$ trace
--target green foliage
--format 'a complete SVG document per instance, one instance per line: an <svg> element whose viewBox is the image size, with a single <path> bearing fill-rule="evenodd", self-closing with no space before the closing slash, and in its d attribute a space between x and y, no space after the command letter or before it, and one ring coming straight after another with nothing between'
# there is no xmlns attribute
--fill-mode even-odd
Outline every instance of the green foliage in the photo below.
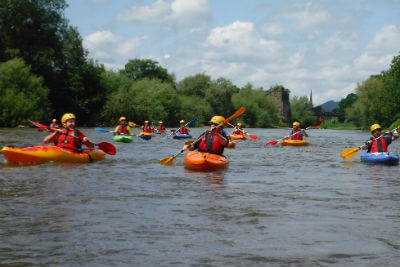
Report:
<svg viewBox="0 0 400 267"><path fill-rule="evenodd" d="M150 59L132 59L134 60L129 60L127 64L125 65L125 69L120 72L124 74L132 80L136 81L147 78L148 79L157 79L163 82L167 82L172 83L174 82L174 75L168 74L168 70L158 65L159 63Z"/></svg>
<svg viewBox="0 0 400 267"><path fill-rule="evenodd" d="M206 91L211 85L211 80L210 76L203 74L195 74L197 75L187 77L181 81L177 84L177 89L179 93L185 95L190 96L194 96L205 97Z"/></svg>
<svg viewBox="0 0 400 267"><path fill-rule="evenodd" d="M214 114L213 110L210 104L205 99L198 96L190 96L182 95L179 97L181 105L181 109L179 120L172 121L171 122L172 125L177 126L180 119L183 119L187 121L195 117L197 118L196 124L191 124L199 126L204 125L208 125L211 118Z"/></svg>
<svg viewBox="0 0 400 267"><path fill-rule="evenodd" d="M27 124L27 118L34 120L40 120L47 117L49 111L49 107L47 99L49 90L43 84L42 79L30 73L30 68L25 65L22 59L14 59L0 64L0 105L1 109L0 118L0 127L14 127L20 124Z"/></svg>
<svg viewBox="0 0 400 267"><path fill-rule="evenodd" d="M307 96L303 96L299 97L295 96L291 99L290 103L290 107L293 121L298 121L301 123L302 127L308 127L308 126L313 124L317 121L317 117L316 117L311 109L311 104Z"/></svg>
<svg viewBox="0 0 400 267"><path fill-rule="evenodd" d="M346 98L341 99L341 100L338 105L339 105L337 112L338 112L339 116L339 122L344 122L345 120L346 109L352 106L357 99L358 97L356 94L352 93L351 93L347 95Z"/></svg>

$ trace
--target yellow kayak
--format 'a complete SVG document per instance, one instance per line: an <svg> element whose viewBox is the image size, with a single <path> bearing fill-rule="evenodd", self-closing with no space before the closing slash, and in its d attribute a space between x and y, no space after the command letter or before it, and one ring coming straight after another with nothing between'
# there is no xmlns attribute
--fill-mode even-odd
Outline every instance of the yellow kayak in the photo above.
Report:
<svg viewBox="0 0 400 267"><path fill-rule="evenodd" d="M305 146L309 145L309 142L306 140L282 140L281 143L282 146Z"/></svg>

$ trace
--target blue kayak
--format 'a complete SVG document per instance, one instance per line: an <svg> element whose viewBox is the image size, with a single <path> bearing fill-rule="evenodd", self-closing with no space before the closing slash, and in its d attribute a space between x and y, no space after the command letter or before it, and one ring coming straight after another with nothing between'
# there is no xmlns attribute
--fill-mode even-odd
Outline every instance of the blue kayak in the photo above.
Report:
<svg viewBox="0 0 400 267"><path fill-rule="evenodd" d="M390 165L397 165L399 162L399 158L398 154L389 152L369 153L365 152L361 157L361 161L367 163L378 163Z"/></svg>
<svg viewBox="0 0 400 267"><path fill-rule="evenodd" d="M177 134L172 137L175 139L180 139L191 138L193 137L189 134Z"/></svg>

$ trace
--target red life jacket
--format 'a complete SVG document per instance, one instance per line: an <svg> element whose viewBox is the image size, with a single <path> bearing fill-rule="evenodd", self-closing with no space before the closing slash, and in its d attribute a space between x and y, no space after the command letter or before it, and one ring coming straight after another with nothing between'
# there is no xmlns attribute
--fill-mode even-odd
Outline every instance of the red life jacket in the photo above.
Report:
<svg viewBox="0 0 400 267"><path fill-rule="evenodd" d="M54 140L54 144L58 147L59 147L71 150L75 152L81 152L82 148L81 149L82 144L82 140L80 138L75 138L71 136L75 136L77 137L79 131L75 129L76 130L66 131L68 130L64 128L62 129L63 133L56 136Z"/></svg>
<svg viewBox="0 0 400 267"><path fill-rule="evenodd" d="M240 128L236 128L234 131L234 134L237 135L243 134L243 132Z"/></svg>
<svg viewBox="0 0 400 267"><path fill-rule="evenodd" d="M388 152L387 147L386 140L383 138L372 138L371 140L373 141L371 146L370 147L368 151L368 153L384 152Z"/></svg>
<svg viewBox="0 0 400 267"><path fill-rule="evenodd" d="M121 125L123 124L119 125L119 127L117 131L117 134L122 135L122 134L126 135L130 134L129 133L127 129L127 126L125 125Z"/></svg>
<svg viewBox="0 0 400 267"><path fill-rule="evenodd" d="M303 138L301 134L301 131L300 130L294 131L293 129L290 134L291 136L291 140L303 140Z"/></svg>
<svg viewBox="0 0 400 267"><path fill-rule="evenodd" d="M219 139L215 134L208 132L207 132L200 142L198 149L198 151L203 152L205 152L215 154L222 155L224 150L224 146L220 143Z"/></svg>
<svg viewBox="0 0 400 267"><path fill-rule="evenodd" d="M57 124L55 123L51 123L50 126L50 128L57 129L59 128Z"/></svg>
<svg viewBox="0 0 400 267"><path fill-rule="evenodd" d="M180 134L188 134L188 131L186 127L182 127L184 128L180 128L179 131Z"/></svg>
<svg viewBox="0 0 400 267"><path fill-rule="evenodd" d="M151 127L149 126L144 126L143 128L143 132L151 133L152 131Z"/></svg>
<svg viewBox="0 0 400 267"><path fill-rule="evenodd" d="M165 130L165 127L161 125L157 127L158 132L160 130Z"/></svg>

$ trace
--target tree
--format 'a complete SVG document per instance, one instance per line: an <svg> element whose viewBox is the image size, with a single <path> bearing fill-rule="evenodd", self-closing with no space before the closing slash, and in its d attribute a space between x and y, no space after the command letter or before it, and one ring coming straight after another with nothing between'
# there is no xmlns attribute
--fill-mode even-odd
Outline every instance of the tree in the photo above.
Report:
<svg viewBox="0 0 400 267"><path fill-rule="evenodd" d="M184 95L190 96L193 95L201 97L205 97L206 93L206 91L211 85L211 77L207 75L203 74L198 74L191 76L187 77L181 81L177 84L177 88L178 92Z"/></svg>
<svg viewBox="0 0 400 267"><path fill-rule="evenodd" d="M174 76L168 73L167 69L160 66L158 62L150 59L140 60L142 59L132 59L134 60L129 60L127 64L125 65L125 69L120 72L124 74L132 80L137 81L145 78L150 79L158 79L163 82L174 83Z"/></svg>
<svg viewBox="0 0 400 267"><path fill-rule="evenodd" d="M352 93L351 93L347 95L346 98L341 99L341 100L338 105L339 105L337 112L338 112L339 116L339 120L340 122L344 122L346 118L345 116L346 112L346 109L352 106L357 99L358 98L356 94Z"/></svg>
<svg viewBox="0 0 400 267"><path fill-rule="evenodd" d="M311 104L307 96L303 96L299 97L298 96L294 96L291 100L290 102L290 106L292 118L293 121L299 121L303 126L306 125L308 126L313 124L316 120L317 119L312 110L311 109Z"/></svg>

